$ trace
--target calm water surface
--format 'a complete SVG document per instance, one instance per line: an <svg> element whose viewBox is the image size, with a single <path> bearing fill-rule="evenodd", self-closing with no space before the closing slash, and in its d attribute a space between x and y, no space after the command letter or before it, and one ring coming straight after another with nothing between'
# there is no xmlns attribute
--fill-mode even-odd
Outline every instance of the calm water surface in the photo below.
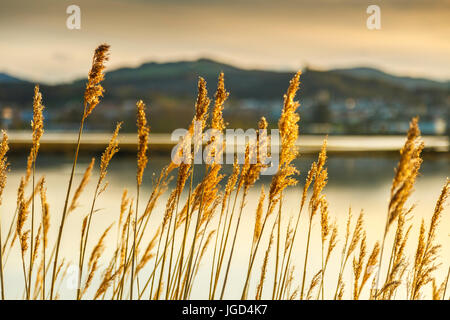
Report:
<svg viewBox="0 0 450 320"><path fill-rule="evenodd" d="M391 183L398 158L394 156L340 156L330 155L328 160L329 182L324 191L329 202L331 218L337 220L341 237L343 235L349 207L351 207L355 217L362 209L365 213L365 228L367 232L368 248L372 249L374 242L380 240L386 216L387 202ZM121 195L125 187L131 195L135 195L135 158L119 155L111 162L107 178L109 185L105 193L101 195L97 205L98 211L94 217L91 238L96 241L103 230L118 218ZM416 204L408 255L413 255L419 223L423 217L428 222L446 177L450 175L450 159L448 155L434 156L426 156L410 204ZM55 240L61 212L63 207L72 159L67 156L42 154L39 158L37 169L37 177L46 176L52 221L50 243ZM265 176L251 190L243 216L243 222L239 230L237 251L233 259L226 298L240 297L250 249L256 204L262 183L269 184L271 177ZM81 226L81 220L88 212L98 171L94 173L90 184L80 200L80 207L68 217L62 245L62 256L68 261L77 262L78 249ZM25 157L10 157L11 167L1 209L2 221L2 234L5 235L16 206L17 189L20 177L24 174ZM315 156L306 155L297 160L295 165L302 171L299 177L300 185L289 189L285 194L283 208L283 226L287 225L290 216L296 216L298 209L299 197L305 176ZM9 257L6 269L7 293L8 299L21 297L23 290L23 278L18 247L16 246ZM442 245L442 268L436 273L438 281L443 280L450 262L450 211L447 206L440 226L437 239ZM159 174L162 167L168 163L169 156L152 156L145 174L145 180L141 194L141 204L150 193L152 173ZM308 280L320 269L320 223L317 218L313 225L313 244L310 263L307 276ZM210 278L200 276L208 273L211 254L204 259L194 286L193 297L203 299L208 297L199 289L208 286ZM294 262L301 267L304 255L306 219L302 219L294 251ZM154 213L148 234L148 238L160 223L167 195L163 195ZM75 186L79 182L91 157L82 156L76 171ZM69 284L70 279L60 285L61 298L73 298L75 291ZM338 247L327 270L327 275L336 274L339 268ZM326 293L331 296L336 284L334 277L326 278ZM108 239L110 245L104 254L109 255L116 238L117 229L113 228ZM352 285L350 275L351 263L348 264L347 295ZM273 273L269 268L267 280L269 289ZM301 278L301 268L297 268L296 277L297 283ZM202 167L196 167L197 179L201 177ZM227 174L231 172L231 165L226 165L223 171ZM259 264L256 270L254 279L259 278ZM103 261L101 266L105 267L108 261ZM86 297L91 297L93 293L89 292Z"/></svg>

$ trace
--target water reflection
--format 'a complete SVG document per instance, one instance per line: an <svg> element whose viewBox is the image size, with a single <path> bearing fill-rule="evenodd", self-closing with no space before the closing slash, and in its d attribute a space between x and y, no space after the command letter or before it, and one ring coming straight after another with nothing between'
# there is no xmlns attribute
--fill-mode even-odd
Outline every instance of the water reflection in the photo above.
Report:
<svg viewBox="0 0 450 320"><path fill-rule="evenodd" d="M387 201L395 167L398 159L394 156L343 156L331 155L328 160L329 180L325 193L330 204L330 215L338 221L341 238L344 231L344 226L348 211L351 206L355 216L364 208L368 245L371 250L375 241L380 240L386 216ZM100 211L94 216L92 239L96 239L104 229L118 219L120 200L124 188L128 189L131 195L135 195L135 174L136 162L134 157L118 155L110 165L107 178L109 185L107 191L100 197L97 207ZM419 223L423 217L428 222L434 208L435 202L450 170L449 155L433 156L427 155L424 161L411 202L417 205L414 213L413 226L408 253L412 257ZM37 166L37 176L46 175L52 221L50 243L55 239L71 167L71 158L67 156L58 156L41 154ZM229 298L239 296L242 289L243 273L247 265L253 227L255 210L261 184L270 182L271 176L263 176L250 192L243 216L244 222L240 230L238 251L233 262L230 277L231 285L225 296ZM83 194L80 207L69 217L62 244L63 256L69 261L76 261L81 225L81 220L88 210L98 173L96 169L89 186ZM10 157L11 166L1 211L4 234L15 210L18 184L25 167L25 157ZM305 176L315 156L306 155L294 162L300 171L299 186L290 188L285 195L283 209L283 225L286 226L290 216L297 214L299 197ZM20 265L21 261L17 245L10 256L6 267L7 287L12 289L8 293L9 297L21 298L23 281ZM437 239L443 246L441 250L443 266L437 274L437 280L442 281L450 260L450 240L449 236L450 214L447 208L441 223ZM170 159L166 156L152 156L145 174L141 201L145 201L151 191L153 174L157 175ZM318 246L312 248L311 262L307 277L309 280L320 268L319 221L315 221L312 242ZM301 266L304 249L304 233L307 221L303 218L294 252L296 265ZM166 198L164 194L152 218L154 222L149 230L149 239L161 220ZM195 283L193 293L194 298L206 298L200 289L208 285L208 279L200 276ZM90 160L90 156L81 156L74 184L79 181ZM338 270L338 247L327 271L328 275L335 274ZM75 292L61 285L62 298L72 298ZM195 166L195 180L198 181L203 176L203 167ZM335 288L334 278L330 276L325 290L331 290ZM226 175L230 174L232 169L231 165L225 165L223 170ZM209 267L208 254L201 267ZM110 242L115 243L115 230L111 235ZM349 271L346 278L350 288L351 280ZM267 280L270 284L272 274L269 269ZM300 279L300 272L297 268L297 280ZM111 247L104 254L110 254Z"/></svg>

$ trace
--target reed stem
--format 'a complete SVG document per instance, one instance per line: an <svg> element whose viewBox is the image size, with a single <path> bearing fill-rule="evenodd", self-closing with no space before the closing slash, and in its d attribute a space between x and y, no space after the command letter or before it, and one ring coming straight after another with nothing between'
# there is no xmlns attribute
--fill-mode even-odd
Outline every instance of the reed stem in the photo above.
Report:
<svg viewBox="0 0 450 320"><path fill-rule="evenodd" d="M243 192L240 208L238 218L236 225L235 231L231 248L231 251L228 260L227 267L225 272L225 276L222 287L221 296L220 294L220 299L223 300L223 298L227 282L232 259L233 255L238 232L242 214L243 208L245 204L245 200L248 190L246 187Z"/></svg>
<svg viewBox="0 0 450 320"><path fill-rule="evenodd" d="M309 250L310 242L310 238L312 226L312 219L311 219L310 219L308 229L307 239L306 250L305 255L303 272L301 290L300 294L300 298L302 301L304 294L304 288L306 277L306 271L308 259ZM311 214L311 218L312 218L312 216Z"/></svg>
<svg viewBox="0 0 450 320"><path fill-rule="evenodd" d="M81 286L83 271L84 262L86 249L87 245L88 237L90 229L91 221L97 197L100 184L98 183L96 187L93 200L91 206L90 212L88 218L86 229L86 232L84 236L84 239L80 239L82 244L80 249L79 270L78 281L77 296L77 300L81 300Z"/></svg>
<svg viewBox="0 0 450 320"><path fill-rule="evenodd" d="M2 229L1 216L0 219L0 276L1 294L1 299L4 300L5 298L5 294L4 277L3 264L3 260L2 255L3 257L2 242L2 234L1 227Z"/></svg>
<svg viewBox="0 0 450 320"><path fill-rule="evenodd" d="M132 265L131 269L130 290L130 300L133 300L133 290L134 272L136 256L136 240L137 224L139 203L140 189L140 185L137 181L137 194L136 205L135 218L133 230L133 240Z"/></svg>
<svg viewBox="0 0 450 320"><path fill-rule="evenodd" d="M51 283L50 300L53 300L54 294L54 288L56 280L56 273L58 265L58 260L63 230L66 217L69 199L73 181L73 179L77 163L81 139L82 134L84 125L85 117L83 116L80 125L77 141L76 149L70 177L63 210L56 243L56 248L53 266L52 278ZM87 104L84 104L84 110L83 115L86 114Z"/></svg>

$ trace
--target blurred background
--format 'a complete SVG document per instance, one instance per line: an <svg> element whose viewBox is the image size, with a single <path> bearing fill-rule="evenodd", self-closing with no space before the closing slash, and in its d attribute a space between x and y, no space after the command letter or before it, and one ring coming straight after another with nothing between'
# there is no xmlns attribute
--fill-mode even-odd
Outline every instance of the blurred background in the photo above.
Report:
<svg viewBox="0 0 450 320"><path fill-rule="evenodd" d="M111 44L111 56L104 85L106 91L103 101L88 123L87 131L111 131L117 119L125 121L124 131L134 131L135 102L141 98L149 105L151 132L165 133L188 126L192 114L198 75L207 79L210 96L215 93L218 72L225 72L226 87L231 93L223 115L232 128L254 127L258 118L264 114L274 128L281 111L282 97L294 72L303 70L299 95L302 134L404 134L411 118L418 115L422 132L427 135L448 135L450 108L450 1L393 0L385 3L355 0L340 1L332 0L311 1L299 0L235 0L225 1L187 0L75 1L48 0L34 1L17 0L13 2L0 0L0 127L16 130L28 129L32 114L33 84L41 84L46 110L46 130L72 130L77 128L82 110L82 97L93 50L100 42ZM381 30L369 30L365 23L370 16L365 9L372 4L380 5ZM71 15L65 9L75 3L80 9L80 29L69 29L66 24Z"/></svg>
<svg viewBox="0 0 450 320"><path fill-rule="evenodd" d="M118 216L123 188L128 188L134 197L136 162L136 103L140 98L147 104L150 128L150 161L145 173L142 198L151 193L152 179L170 159L169 152L154 153L157 144L167 147L169 134L176 128L186 128L192 119L199 75L207 79L209 95L213 99L219 73L223 71L230 96L225 105L224 116L229 128L254 128L259 118L265 115L271 128L276 127L289 81L297 70L303 70L298 98L300 102L300 158L294 162L299 171L299 187L289 188L283 208L289 215L295 215L305 175L316 157L325 135L329 133L329 183L326 189L331 215L337 218L340 229L344 228L349 206L355 214L365 209L369 242L379 241L384 227L390 187L409 121L415 116L420 116L420 128L425 136L426 152L411 204L415 204L413 233L417 234L421 218L429 219L443 184L450 171L449 135L450 99L450 0L394 0L386 1L344 0L98 0L94 1L80 0L0 0L0 128L8 130L11 146L8 156L11 164L1 212L5 227L10 222L16 205L17 187L24 173L31 140L30 125L34 84L40 84L45 110L45 131L36 165L37 175L46 177L53 221L51 238L55 238L71 168L74 146L83 109L83 95L94 49L104 41L112 46L104 84L105 96L86 122L75 180L79 183L92 155L99 158L117 121L125 121L119 138L121 151L111 162L107 179L112 183L98 201L99 212L93 232L98 235ZM243 228L244 240L233 265L231 277L235 283L228 295L238 294L242 284L240 270L246 267L250 230ZM78 240L82 215L77 213L63 242L64 254L69 260L77 261L73 243ZM19 255L13 255L6 282L17 291L10 294L21 296L22 279ZM269 183L271 177L266 176L250 191L244 224L251 227L261 183ZM439 237L445 262L450 258L449 234L450 215L444 215ZM380 7L381 30L368 30L367 24L369 4ZM66 27L73 13L65 13L70 4L80 7L80 30ZM80 213L86 213L93 189L91 184L79 209ZM155 219L159 219L164 211L165 195L159 205ZM73 290L63 288L63 297L73 298ZM232 166L223 166L223 172L229 175ZM300 242L297 260L303 256ZM319 254L311 258L320 265ZM445 276L440 268L439 281ZM198 182L202 171L196 170Z"/></svg>

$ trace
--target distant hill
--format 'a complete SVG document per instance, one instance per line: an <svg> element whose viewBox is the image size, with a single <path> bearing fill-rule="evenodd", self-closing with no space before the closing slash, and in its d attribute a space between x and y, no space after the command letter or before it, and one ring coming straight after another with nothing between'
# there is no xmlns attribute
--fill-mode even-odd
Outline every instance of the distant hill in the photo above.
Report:
<svg viewBox="0 0 450 320"><path fill-rule="evenodd" d="M23 83L24 81L20 79L16 78L5 73L0 73L0 83Z"/></svg>
<svg viewBox="0 0 450 320"><path fill-rule="evenodd" d="M407 88L415 89L416 88L435 88L450 89L450 81L436 81L424 78L418 78L402 76L397 76L381 71L377 69L364 67L357 67L355 68L333 69L329 72L348 75L363 79L377 79L389 82L393 84L401 85Z"/></svg>
<svg viewBox="0 0 450 320"><path fill-rule="evenodd" d="M244 69L207 59L200 59L193 61L184 61L164 63L147 63L135 68L122 68L108 72L106 76L105 87L114 88L109 92L116 98L124 94L143 94L147 96L151 93L159 94L178 95L190 97L195 96L197 79L200 75L206 79L210 91L214 89L219 72L225 72L226 86L231 92L231 97L236 99L247 98L263 100L280 99L284 93L288 84L294 73L265 70ZM351 97L379 97L406 96L410 95L409 86L404 86L405 78L386 74L385 78L373 75L362 76L344 72L330 71L319 71L311 69L303 70L301 90L303 96L313 96L323 90L329 91L332 97L336 98ZM422 89L446 89L441 86L426 86ZM75 82L76 85L84 85L85 79Z"/></svg>
<svg viewBox="0 0 450 320"><path fill-rule="evenodd" d="M124 130L134 131L134 104L139 99L144 100L151 108L153 132L167 132L177 128L184 127L191 117L193 105L197 94L197 82L199 76L206 78L209 97L213 98L219 73L224 72L226 89L231 93L224 112L231 125L242 128L250 126L262 115L266 116L271 124L276 124L279 116L284 95L294 72L249 69L245 69L208 59L161 63L149 62L134 68L121 68L107 72L103 85L106 91L100 108L91 116L89 123L98 130L109 130L109 126L117 120L125 120ZM405 123L413 116L418 115L431 123L436 117L445 118L449 115L450 87L446 84L431 80L394 76L375 69L361 68L321 71L308 68L302 71L301 82L298 98L302 104L301 115L305 123L333 123L339 132L379 132L376 130L403 130L395 122ZM86 79L80 79L68 84L50 85L40 85L48 116L48 125L58 128L66 128L68 123L76 125L79 120ZM0 106L13 106L14 110L30 111L32 99L34 83L17 79L11 76L0 74ZM29 119L18 113L17 117L21 117L15 128L28 127ZM327 97L328 101L323 105L322 97ZM352 104L359 107L353 110ZM393 123L389 128L388 122Z"/></svg>
<svg viewBox="0 0 450 320"><path fill-rule="evenodd" d="M281 72L277 71L244 69L207 59L199 59L194 61L185 61L162 63L149 62L135 68L121 68L107 72L105 77L106 99L116 99L120 100L141 98L150 99L155 95L163 95L188 98L195 97L198 76L202 76L206 79L210 93L214 92L219 72L225 72L226 87L231 92L230 99L280 100L294 72ZM389 99L393 97L400 99L411 97L413 93L411 89L422 91L432 91L439 95L443 94L447 95L449 88L448 84L426 79L418 79L394 76L375 69L365 68L355 68L324 71L309 69L304 70L301 79L301 97L312 97L322 90L328 91L333 99L350 97L357 98L367 97ZM41 85L42 90L46 91L44 95L51 105L53 101L64 101L68 99L77 98L84 88L86 79L80 79L70 84L52 85ZM29 91L32 84L5 74L0 74L0 101L6 101L13 102L25 95L29 95Z"/></svg>

